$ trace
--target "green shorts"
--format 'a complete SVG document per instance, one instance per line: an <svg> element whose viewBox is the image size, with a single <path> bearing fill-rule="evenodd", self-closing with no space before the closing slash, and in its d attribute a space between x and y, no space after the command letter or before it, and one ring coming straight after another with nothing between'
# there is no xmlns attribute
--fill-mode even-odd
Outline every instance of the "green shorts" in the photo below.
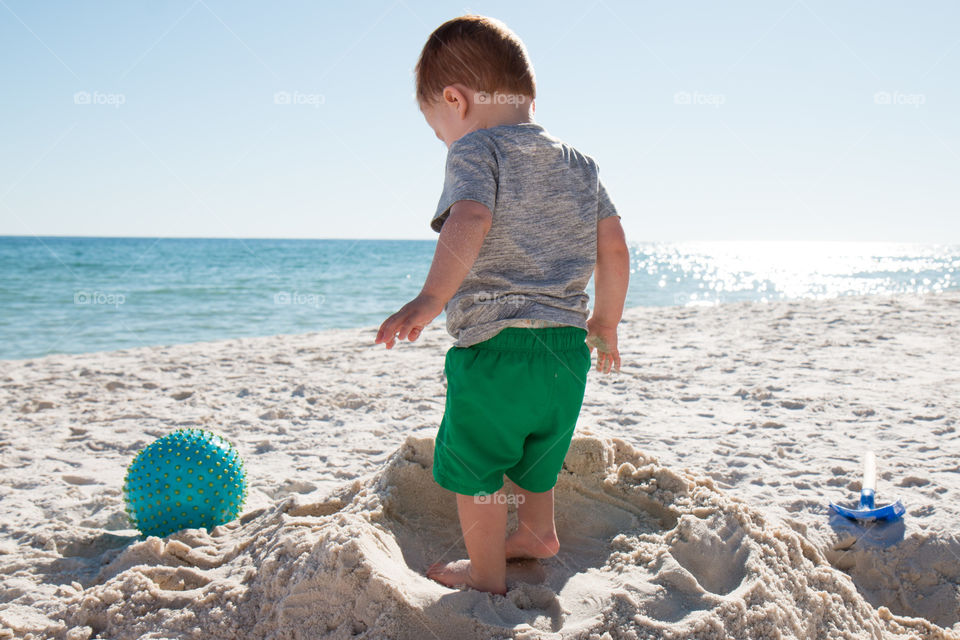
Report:
<svg viewBox="0 0 960 640"><path fill-rule="evenodd" d="M488 340L466 347L451 347L446 353L444 370L447 382L445 410L434 446L433 477L440 486L463 495L491 494L502 488L504 474L520 488L533 492L546 492L554 486L571 441L583 400L587 373L591 365L591 352L585 341L587 330L572 326L538 328L507 327Z"/></svg>

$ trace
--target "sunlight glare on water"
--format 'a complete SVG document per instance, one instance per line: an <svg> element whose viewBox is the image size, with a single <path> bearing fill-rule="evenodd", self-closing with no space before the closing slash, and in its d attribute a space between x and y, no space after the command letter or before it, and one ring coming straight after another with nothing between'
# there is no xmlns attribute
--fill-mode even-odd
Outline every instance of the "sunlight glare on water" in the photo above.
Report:
<svg viewBox="0 0 960 640"><path fill-rule="evenodd" d="M640 304L659 304L708 305L741 300L767 301L802 298L820 299L855 294L927 293L956 288L960 261L960 246L896 243L781 241L724 242L642 243L634 244L632 252L631 289L636 292L645 292L649 298Z"/></svg>

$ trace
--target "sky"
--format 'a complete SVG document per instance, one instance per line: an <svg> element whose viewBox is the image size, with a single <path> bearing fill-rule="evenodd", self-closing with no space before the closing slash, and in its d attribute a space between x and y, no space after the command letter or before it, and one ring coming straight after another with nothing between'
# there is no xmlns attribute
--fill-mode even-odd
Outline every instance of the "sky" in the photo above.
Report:
<svg viewBox="0 0 960 640"><path fill-rule="evenodd" d="M550 2L285 1L281 3L198 0L159 2L40 3L27 0L0 0L0 235L38 235L283 238L437 238L428 226L441 191L446 149L423 120L414 99L413 66L429 33L447 19L470 12L499 17L526 42L537 81L536 119L547 131L596 159L630 241L815 240L960 243L960 18L960 2L753 1L633 2L613 0Z"/></svg>

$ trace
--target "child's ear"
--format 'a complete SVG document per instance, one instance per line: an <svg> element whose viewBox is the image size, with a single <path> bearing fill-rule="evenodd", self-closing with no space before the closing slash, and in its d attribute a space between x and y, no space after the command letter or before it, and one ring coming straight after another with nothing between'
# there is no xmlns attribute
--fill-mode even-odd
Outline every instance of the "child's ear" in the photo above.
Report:
<svg viewBox="0 0 960 640"><path fill-rule="evenodd" d="M468 101L463 91L456 86L451 85L443 88L443 99L445 104L456 109L458 116L461 120L465 118L469 109Z"/></svg>

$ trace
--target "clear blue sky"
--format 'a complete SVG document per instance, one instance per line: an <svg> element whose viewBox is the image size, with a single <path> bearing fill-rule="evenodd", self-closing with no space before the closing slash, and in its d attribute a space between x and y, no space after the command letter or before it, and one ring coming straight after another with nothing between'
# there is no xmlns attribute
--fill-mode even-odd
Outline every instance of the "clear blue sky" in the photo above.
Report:
<svg viewBox="0 0 960 640"><path fill-rule="evenodd" d="M619 1L457 3L400 1L343 2L190 0L152 3L0 1L0 235L42 235L363 238L436 238L428 226L442 183L445 148L424 123L413 98L412 66L428 33L446 19L472 11L504 19L528 45L538 80L537 119L547 130L597 159L631 240L893 240L960 243L960 2L791 1L647 3ZM286 92L296 104L276 104L276 92Z"/></svg>

